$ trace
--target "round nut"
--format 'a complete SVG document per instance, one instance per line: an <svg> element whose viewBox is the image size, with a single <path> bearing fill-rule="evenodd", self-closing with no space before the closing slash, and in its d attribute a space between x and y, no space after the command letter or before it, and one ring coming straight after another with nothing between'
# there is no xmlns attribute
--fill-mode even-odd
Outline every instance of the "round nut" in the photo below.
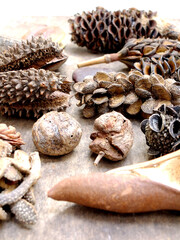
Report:
<svg viewBox="0 0 180 240"><path fill-rule="evenodd" d="M82 135L82 130L80 125L72 116L65 112L60 112L52 111L50 112L45 114L39 119L36 122L33 126L32 131L32 135L33 141L38 151L44 154L52 156L64 155L70 152L78 145Z"/></svg>

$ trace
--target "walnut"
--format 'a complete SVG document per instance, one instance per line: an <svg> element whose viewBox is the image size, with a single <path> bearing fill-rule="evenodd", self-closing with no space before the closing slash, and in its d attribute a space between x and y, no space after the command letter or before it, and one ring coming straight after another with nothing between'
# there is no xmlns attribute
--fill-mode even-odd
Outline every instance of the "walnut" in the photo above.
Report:
<svg viewBox="0 0 180 240"><path fill-rule="evenodd" d="M98 155L94 163L96 166L103 156L110 160L115 161L121 160L125 158L127 155L132 146L133 142L133 131L131 122L121 114L117 112L113 111L113 112L103 114L100 117L96 119L94 123L94 127L96 131L92 133L90 137L93 141L91 142L89 146L92 151Z"/></svg>
<svg viewBox="0 0 180 240"><path fill-rule="evenodd" d="M70 115L68 113L64 112L51 111L51 112L45 114L39 119L37 121L33 126L32 133L33 141L38 151L44 154L52 156L64 155L72 151L78 144L81 138L82 132L80 124Z"/></svg>

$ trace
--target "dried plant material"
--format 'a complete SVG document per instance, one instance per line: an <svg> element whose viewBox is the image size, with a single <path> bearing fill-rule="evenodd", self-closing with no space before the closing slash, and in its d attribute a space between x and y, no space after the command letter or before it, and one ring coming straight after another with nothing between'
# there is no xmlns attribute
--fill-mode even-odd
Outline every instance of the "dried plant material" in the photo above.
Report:
<svg viewBox="0 0 180 240"><path fill-rule="evenodd" d="M20 146L25 144L22 139L21 134L18 132L16 132L16 128L12 126L7 126L6 124L2 123L0 125L0 139L4 140L11 144L11 145L16 147L20 147Z"/></svg>
<svg viewBox="0 0 180 240"><path fill-rule="evenodd" d="M0 73L0 104L1 102L0 110L2 114L25 116L28 117L32 116L36 118L40 116L44 113L51 110L65 110L69 105L69 94L71 90L71 86L72 82L70 81L64 76L57 72L46 71L42 69L38 70L32 68L26 70L12 71L4 72Z"/></svg>
<svg viewBox="0 0 180 240"><path fill-rule="evenodd" d="M14 153L14 158L11 160L13 165L19 170L24 173L28 174L30 173L31 165L29 157L29 154L21 150L16 150Z"/></svg>
<svg viewBox="0 0 180 240"><path fill-rule="evenodd" d="M13 214L15 214L16 219L22 223L24 224L31 225L36 223L37 221L37 213L34 206L30 203L24 199L22 199L16 202L11 205L11 210Z"/></svg>
<svg viewBox="0 0 180 240"><path fill-rule="evenodd" d="M7 220L8 219L8 215L5 210L1 207L0 208L0 220Z"/></svg>
<svg viewBox="0 0 180 240"><path fill-rule="evenodd" d="M124 111L130 115L134 116L140 113L144 117L146 118L154 112L152 111L159 107L163 104L170 106L179 105L180 101L180 86L179 82L172 79L164 79L161 75L157 74L145 75L136 70L131 70L128 74L122 73L108 73L100 72L96 73L93 77L88 77L82 82L75 83L73 87L75 91L75 96L78 101L77 107L83 106L82 114L86 118L91 118L97 115L100 115L109 111L113 110L120 111Z"/></svg>
<svg viewBox="0 0 180 240"><path fill-rule="evenodd" d="M1 139L0 140L0 157L3 157L10 156L13 150L13 149L12 145L5 141Z"/></svg>
<svg viewBox="0 0 180 240"><path fill-rule="evenodd" d="M45 114L39 119L37 121L33 126L32 133L33 141L37 149L42 153L47 155L54 156L63 155L69 153L78 145L81 138L82 132L82 130L80 125L71 115L67 114L69 113L52 111L46 114Z"/></svg>
<svg viewBox="0 0 180 240"><path fill-rule="evenodd" d="M173 107L169 107L163 104L160 108L155 111L154 112L149 118L149 119L144 120L141 124L141 129L145 135L146 138L146 142L149 147L148 154L149 152L150 157L155 157L169 153L176 150L180 149L180 120L179 118L180 108L179 106Z"/></svg>
<svg viewBox="0 0 180 240"><path fill-rule="evenodd" d="M115 161L121 160L125 158L126 158L127 155L132 146L133 142L133 134L132 125L130 121L121 114L117 112L113 111L114 112L104 114L95 120L94 125L95 132L92 133L90 137L92 141L89 146L89 147L93 153L99 154L94 163L96 166L103 156L104 157L110 160Z"/></svg>
<svg viewBox="0 0 180 240"><path fill-rule="evenodd" d="M6 50L3 51L0 55L0 72L10 71L23 69L34 68L38 69L44 67L48 68L48 65L56 64L61 62L62 63L66 62L67 57L62 53L63 49L60 47L58 43L52 42L52 40L43 38L41 36L34 38L33 36L31 40L21 41L20 43L16 43L15 45L10 47Z"/></svg>
<svg viewBox="0 0 180 240"><path fill-rule="evenodd" d="M163 38L153 39L146 39L142 38L140 39L132 39L128 41L125 45L119 52L105 55L96 59L92 59L78 64L78 67L86 66L101 63L107 63L115 61L119 61L125 64L130 68L134 68L139 71L146 75L150 75L152 73L158 74L166 78L173 78L179 81L180 79L180 50L179 46L180 42L176 40L167 39ZM154 49L152 52L152 48Z"/></svg>
<svg viewBox="0 0 180 240"><path fill-rule="evenodd" d="M93 173L85 175L73 176L62 180L48 191L48 196L56 200L74 202L89 207L122 213L127 213L146 212L162 210L175 210L180 211L180 150L176 151L151 161L141 163L114 169L104 173Z"/></svg>
<svg viewBox="0 0 180 240"><path fill-rule="evenodd" d="M37 219L37 214L33 205L35 204L35 198L31 188L36 182L40 176L41 164L38 152L34 152L29 154L27 159L26 153L18 149L15 153L16 158L9 158L5 157L0 159L0 185L1 189L0 196L0 216L1 214L1 207L8 205L10 206L11 212L15 214L17 220L25 224L34 224ZM29 161L30 166L30 170L25 171L23 170L27 170L22 163L27 162L25 161ZM13 164L19 161L21 164Z"/></svg>
<svg viewBox="0 0 180 240"><path fill-rule="evenodd" d="M126 10L120 11L120 10L112 12L105 9L101 7L97 7L96 10L76 14L73 18L69 19L69 23L71 28L71 40L79 46L83 47L84 46L93 51L98 52L117 52L126 44L129 39L134 38L138 39L142 37L155 39L153 38L163 37L177 39L179 38L179 32L173 24L167 22L155 16L157 15L151 11L147 12L132 8ZM144 50L144 54L148 55L149 53L154 51L154 47L146 47ZM138 54L138 49L135 49L132 54L136 51Z"/></svg>

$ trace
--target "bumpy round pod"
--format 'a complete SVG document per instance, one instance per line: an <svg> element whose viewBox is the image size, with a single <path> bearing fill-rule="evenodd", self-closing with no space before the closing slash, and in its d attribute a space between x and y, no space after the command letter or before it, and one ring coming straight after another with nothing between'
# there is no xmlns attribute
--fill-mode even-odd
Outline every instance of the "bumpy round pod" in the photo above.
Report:
<svg viewBox="0 0 180 240"><path fill-rule="evenodd" d="M32 116L37 117L41 115L45 112L52 110L62 110L66 108L69 104L69 93L71 89L71 81L67 80L65 76L60 75L60 73L53 72L46 70L41 69L39 70L32 68L31 69L5 72L0 73L0 110L2 114L7 113L10 115L14 114L18 114L19 116L24 115L28 117L32 115Z"/></svg>
<svg viewBox="0 0 180 240"><path fill-rule="evenodd" d="M180 110L179 106L171 108L166 106L167 105L162 105L156 112L149 117L149 119L144 120L141 124L141 129L145 135L147 145L150 147L148 152L150 156L156 156L163 155L176 150L180 149L180 121L179 116Z"/></svg>
<svg viewBox="0 0 180 240"><path fill-rule="evenodd" d="M51 39L45 39L40 36L35 38L33 36L30 41L28 40L17 43L5 50L0 54L0 72L9 71L14 70L25 69L33 67L38 69L44 67L48 67L47 64L51 65L53 62L54 64L58 62L63 63L67 58L66 56L62 54L63 49L59 46L59 44L54 42L53 43Z"/></svg>

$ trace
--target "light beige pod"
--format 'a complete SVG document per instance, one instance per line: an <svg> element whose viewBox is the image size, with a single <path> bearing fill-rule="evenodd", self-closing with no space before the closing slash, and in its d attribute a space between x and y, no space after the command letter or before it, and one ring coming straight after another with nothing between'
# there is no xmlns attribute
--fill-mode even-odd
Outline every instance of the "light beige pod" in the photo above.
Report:
<svg viewBox="0 0 180 240"><path fill-rule="evenodd" d="M80 125L77 120L67 113L63 112L52 111L50 112L45 114L34 123L32 130L32 135L33 141L38 151L44 154L52 156L64 155L70 152L79 144L82 134L82 130Z"/></svg>

